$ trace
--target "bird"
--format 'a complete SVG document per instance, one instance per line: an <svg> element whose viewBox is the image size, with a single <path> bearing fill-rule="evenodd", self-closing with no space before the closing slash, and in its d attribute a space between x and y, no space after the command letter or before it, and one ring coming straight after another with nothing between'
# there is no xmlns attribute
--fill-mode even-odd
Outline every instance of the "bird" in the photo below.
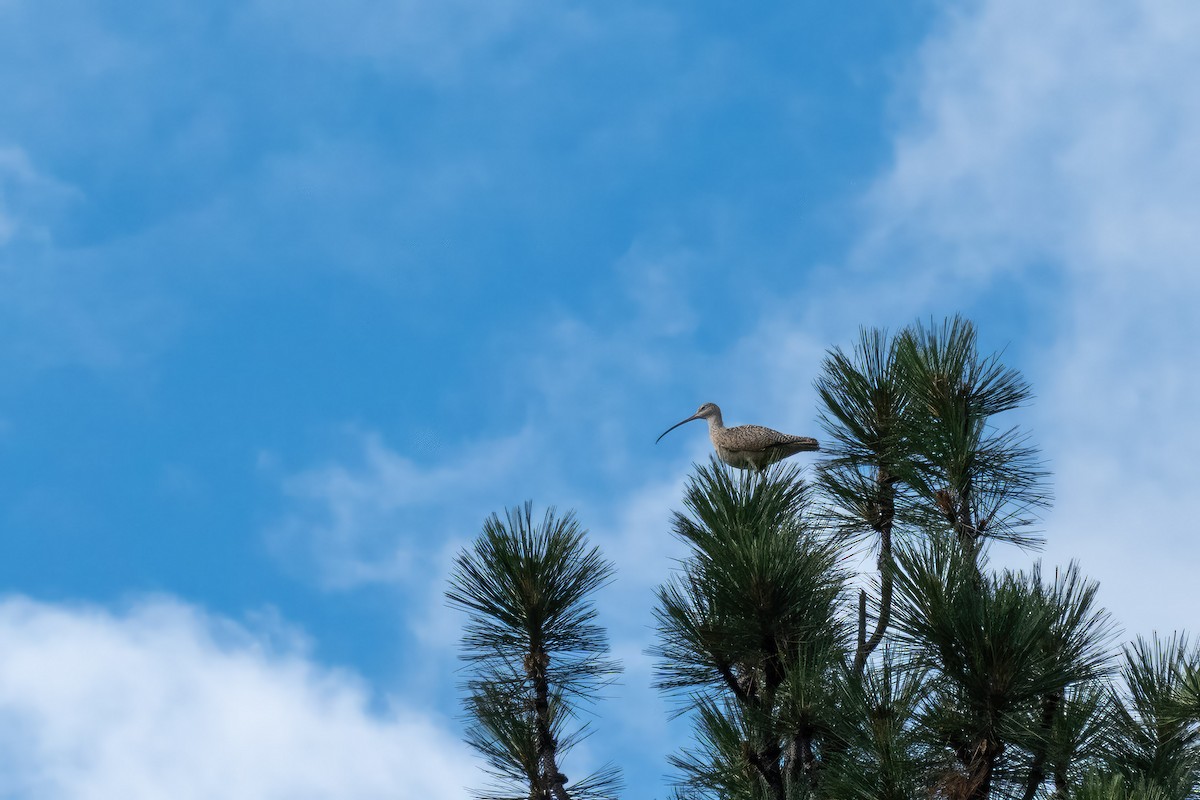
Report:
<svg viewBox="0 0 1200 800"><path fill-rule="evenodd" d="M656 443L672 430L693 420L704 419L708 422L709 435L718 456L725 464L738 469L760 471L774 463L800 452L820 450L818 441L814 438L790 435L760 425L744 425L728 428L724 426L720 408L715 403L703 403L695 414L670 427L657 438Z"/></svg>

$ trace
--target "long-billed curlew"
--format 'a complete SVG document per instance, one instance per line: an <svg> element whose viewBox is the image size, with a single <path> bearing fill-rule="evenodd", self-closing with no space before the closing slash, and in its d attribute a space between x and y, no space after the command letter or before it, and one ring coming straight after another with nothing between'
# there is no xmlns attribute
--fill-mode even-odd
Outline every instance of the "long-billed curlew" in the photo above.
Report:
<svg viewBox="0 0 1200 800"><path fill-rule="evenodd" d="M744 425L728 428L724 426L720 408L711 402L701 405L695 414L674 425L658 437L657 442L670 431L688 422L698 419L707 419L710 438L718 456L723 462L735 468L759 471L778 461L800 452L820 450L817 439L786 434L758 425Z"/></svg>

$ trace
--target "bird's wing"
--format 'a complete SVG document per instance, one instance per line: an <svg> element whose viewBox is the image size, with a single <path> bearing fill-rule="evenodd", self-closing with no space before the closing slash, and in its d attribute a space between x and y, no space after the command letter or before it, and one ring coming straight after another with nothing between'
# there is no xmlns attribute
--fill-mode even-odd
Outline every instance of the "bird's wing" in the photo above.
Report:
<svg viewBox="0 0 1200 800"><path fill-rule="evenodd" d="M811 437L798 436L783 433L764 426L749 424L727 429L732 433L736 433L736 440L738 444L738 449L750 452L763 452L782 445L799 444L815 444L816 440Z"/></svg>
<svg viewBox="0 0 1200 800"><path fill-rule="evenodd" d="M749 424L727 429L737 434L738 449L755 452L760 452L786 442L793 437L770 428L758 425Z"/></svg>

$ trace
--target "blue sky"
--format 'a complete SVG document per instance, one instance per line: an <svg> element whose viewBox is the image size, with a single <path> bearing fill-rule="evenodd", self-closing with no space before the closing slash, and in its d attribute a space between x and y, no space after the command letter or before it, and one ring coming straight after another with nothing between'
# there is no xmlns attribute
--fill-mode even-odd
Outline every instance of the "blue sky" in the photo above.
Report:
<svg viewBox="0 0 1200 800"><path fill-rule="evenodd" d="M1186 466L1200 445L1195 413L1200 249L1200 95L1183 77L1200 72L1200 10L1190 2L873 2L851 6L390 0L104 3L0 0L0 521L6 549L0 563L0 796L19 798L461 798L480 779L459 737L455 688L458 619L440 600L448 563L490 512L526 500L574 509L618 567L618 582L598 599L626 676L598 713L580 764L612 759L625 768L631 798L665 797L666 757L688 730L649 687L650 596L678 553L667 526L690 462L707 457L700 425L653 439L704 401L720 402L731 424L754 421L803 435L816 432L811 382L826 347L849 343L859 325L891 326L961 311L1033 382L1038 400L1020 415L1055 470L1056 507L1045 519L1049 563L1078 558L1127 634L1194 626L1195 490ZM996 552L999 563L1027 564L1027 553Z"/></svg>

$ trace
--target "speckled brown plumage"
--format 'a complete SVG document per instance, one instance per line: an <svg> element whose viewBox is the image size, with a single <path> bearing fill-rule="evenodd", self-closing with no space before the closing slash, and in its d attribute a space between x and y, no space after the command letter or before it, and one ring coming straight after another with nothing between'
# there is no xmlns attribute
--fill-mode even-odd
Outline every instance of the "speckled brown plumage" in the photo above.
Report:
<svg viewBox="0 0 1200 800"><path fill-rule="evenodd" d="M724 426L720 408L712 403L704 403L694 415L676 424L660 435L659 440L674 428L697 419L704 419L708 422L709 435L718 456L723 462L735 468L759 471L776 462L800 452L819 450L819 444L815 438L790 435L760 425L744 425L728 428Z"/></svg>

